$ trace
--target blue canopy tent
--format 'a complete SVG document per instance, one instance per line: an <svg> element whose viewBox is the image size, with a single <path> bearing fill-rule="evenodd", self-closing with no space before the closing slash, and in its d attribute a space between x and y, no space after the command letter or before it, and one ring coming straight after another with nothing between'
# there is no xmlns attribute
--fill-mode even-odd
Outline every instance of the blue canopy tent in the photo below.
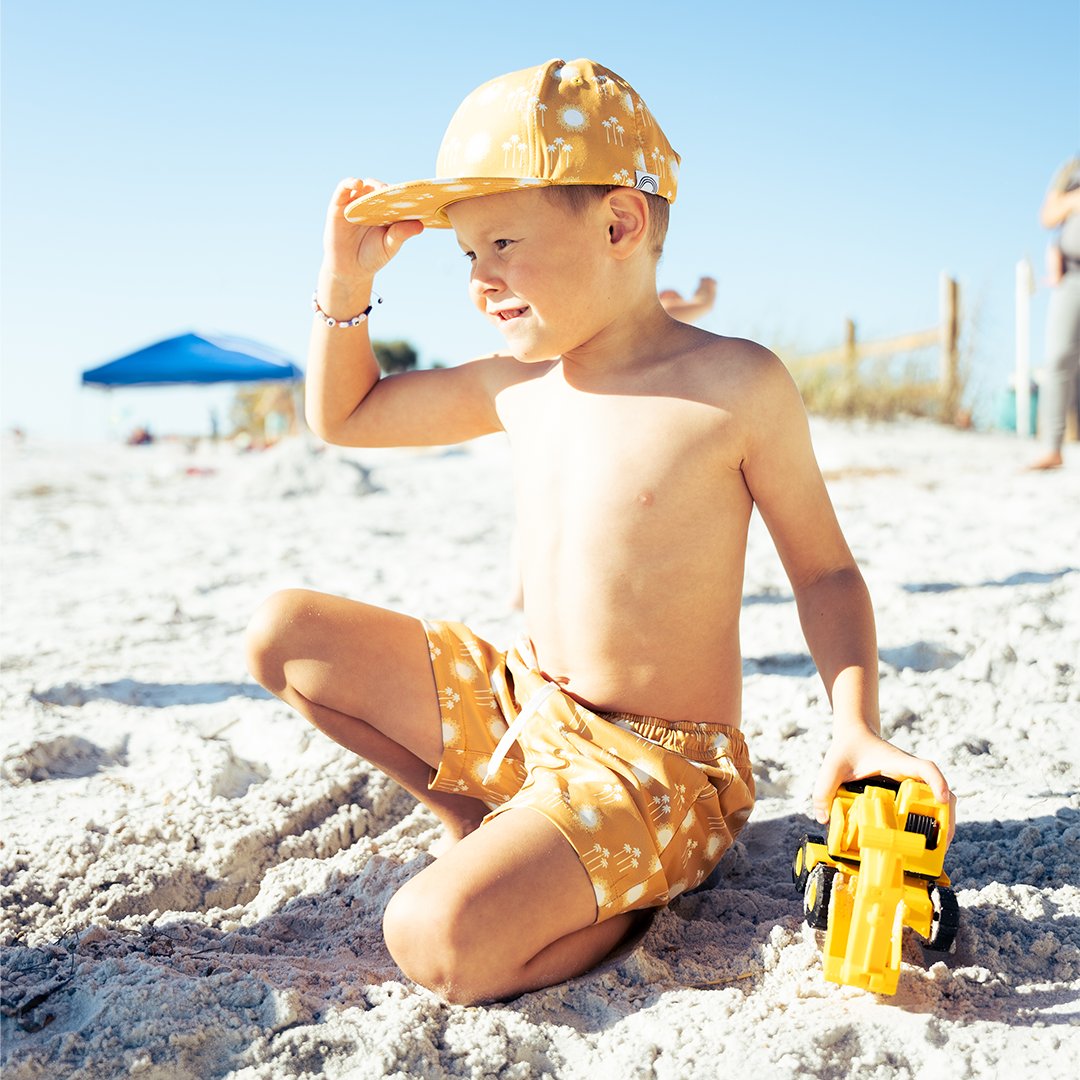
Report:
<svg viewBox="0 0 1080 1080"><path fill-rule="evenodd" d="M160 342L81 374L83 385L102 388L263 381L296 381L303 378L303 372L284 355L266 346L240 338L189 333Z"/></svg>
<svg viewBox="0 0 1080 1080"><path fill-rule="evenodd" d="M303 407L298 392L303 373L288 357L274 349L245 339L205 333L188 333L155 344L83 373L82 386L122 391L129 389L169 386L178 387L228 383L270 383L282 388L275 391L269 388L259 399L267 424L274 422L272 430L268 428L267 441L271 442L302 422ZM150 440L147 424L136 429L131 438L138 442ZM217 410L210 407L212 435L217 437ZM175 410L169 410L175 420Z"/></svg>

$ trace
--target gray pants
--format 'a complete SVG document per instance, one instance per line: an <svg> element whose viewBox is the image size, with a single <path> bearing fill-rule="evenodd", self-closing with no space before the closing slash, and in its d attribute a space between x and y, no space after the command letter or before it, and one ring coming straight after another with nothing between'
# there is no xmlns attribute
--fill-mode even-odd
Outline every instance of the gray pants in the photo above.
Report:
<svg viewBox="0 0 1080 1080"><path fill-rule="evenodd" d="M1039 409L1042 440L1049 449L1060 452L1064 438L1067 410L1076 390L1078 366L1080 359L1080 270L1067 272L1061 282L1052 290L1048 312L1046 334L1046 367L1039 393L1040 404Z"/></svg>

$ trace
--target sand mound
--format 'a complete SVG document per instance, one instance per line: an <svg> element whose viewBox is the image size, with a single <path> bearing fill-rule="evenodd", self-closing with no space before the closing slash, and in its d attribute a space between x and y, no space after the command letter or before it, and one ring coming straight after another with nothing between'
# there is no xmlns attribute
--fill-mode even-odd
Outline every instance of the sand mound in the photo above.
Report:
<svg viewBox="0 0 1080 1080"><path fill-rule="evenodd" d="M240 496L253 501L321 494L348 496L361 496L377 490L371 482L369 470L340 449L328 447L314 438L303 437L283 440L256 457L253 465L238 474L237 492Z"/></svg>

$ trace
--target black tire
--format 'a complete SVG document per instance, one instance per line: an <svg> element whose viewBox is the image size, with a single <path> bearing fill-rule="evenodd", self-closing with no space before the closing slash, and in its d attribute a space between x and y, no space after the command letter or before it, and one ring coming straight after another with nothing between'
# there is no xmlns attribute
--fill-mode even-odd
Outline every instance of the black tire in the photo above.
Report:
<svg viewBox="0 0 1080 1080"><path fill-rule="evenodd" d="M879 787L894 792L899 792L901 782L886 776L876 775L847 782L841 786L849 792L859 794L863 793L867 787Z"/></svg>
<svg viewBox="0 0 1080 1080"><path fill-rule="evenodd" d="M929 950L939 952L948 952L955 941L959 927L960 918L958 901L952 889L944 886L931 885L929 891L934 910L930 932L924 947Z"/></svg>
<svg viewBox="0 0 1080 1080"><path fill-rule="evenodd" d="M825 840L821 836L810 834L804 834L799 841L799 846L793 859L792 868L792 881L800 893L804 892L809 872L807 868L808 862L808 845L812 844L825 845Z"/></svg>
<svg viewBox="0 0 1080 1080"><path fill-rule="evenodd" d="M809 872L804 895L804 916L807 923L813 929L827 930L828 925L829 911L834 878L837 873L837 868L824 863L819 863Z"/></svg>

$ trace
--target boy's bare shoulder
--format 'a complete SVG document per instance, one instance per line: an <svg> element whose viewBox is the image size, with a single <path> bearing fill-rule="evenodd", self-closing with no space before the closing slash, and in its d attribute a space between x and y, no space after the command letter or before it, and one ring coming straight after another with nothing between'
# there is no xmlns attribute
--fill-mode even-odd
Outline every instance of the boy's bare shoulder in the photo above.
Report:
<svg viewBox="0 0 1080 1080"><path fill-rule="evenodd" d="M702 341L699 351L714 362L736 365L745 370L747 374L762 374L772 369L777 365L783 366L778 357L766 347L752 340L736 337L719 335L708 331L700 330Z"/></svg>
<svg viewBox="0 0 1080 1080"><path fill-rule="evenodd" d="M770 349L748 339L722 336L695 328L695 338L673 367L707 399L720 406L738 405L742 408L750 407L759 401L767 405L778 398L789 398L796 389L785 365Z"/></svg>

